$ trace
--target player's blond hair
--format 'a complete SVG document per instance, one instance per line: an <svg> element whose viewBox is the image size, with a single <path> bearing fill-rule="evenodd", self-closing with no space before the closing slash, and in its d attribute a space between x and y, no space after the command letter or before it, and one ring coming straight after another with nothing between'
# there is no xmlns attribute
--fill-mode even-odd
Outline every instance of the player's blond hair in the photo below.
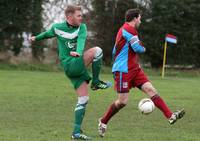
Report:
<svg viewBox="0 0 200 141"><path fill-rule="evenodd" d="M65 10L65 16L67 16L71 14L74 14L76 10L77 11L81 11L82 10L81 6L75 5L68 5Z"/></svg>

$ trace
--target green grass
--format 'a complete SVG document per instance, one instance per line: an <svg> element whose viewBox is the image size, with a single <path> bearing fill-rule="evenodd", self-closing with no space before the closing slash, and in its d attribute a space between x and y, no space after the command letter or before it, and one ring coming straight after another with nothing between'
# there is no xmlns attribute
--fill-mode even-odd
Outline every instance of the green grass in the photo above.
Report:
<svg viewBox="0 0 200 141"><path fill-rule="evenodd" d="M64 73L60 72L16 71L0 70L0 141L69 141L73 125L73 111L77 100L69 80L65 77ZM196 141L200 140L200 122L199 118L200 112L199 108L200 90L200 77L173 77L173 76L162 79L158 76L151 76L150 78L162 97L168 104L171 109L175 110L184 107L187 113L183 119L179 121L174 125L169 125L167 121L159 110L156 109L152 114L146 116L139 113L137 106L138 101L146 95L135 89L131 91L129 102L127 106L110 121L105 138L101 139L97 133L97 120L104 113L108 106L116 97L116 93L111 89L99 91L90 91L90 101L88 105L86 115L84 120L83 129L85 133L91 135L94 141ZM112 75L105 74L101 76L105 80L112 80Z"/></svg>
<svg viewBox="0 0 200 141"><path fill-rule="evenodd" d="M63 72L63 69L60 64L49 64L35 63L29 64L25 63L17 64L12 64L0 62L0 70L10 70L27 71L33 71L50 72ZM177 77L200 77L200 69L193 69L189 70L185 69L174 69L166 68L165 70L165 74L166 76ZM161 68L154 69L150 68L144 68L145 72L151 75L152 76L156 76L161 75ZM111 68L112 67L103 65L101 69L101 72L105 74L111 74ZM89 67L89 71L91 72L91 67Z"/></svg>
<svg viewBox="0 0 200 141"><path fill-rule="evenodd" d="M60 65L52 64L43 64L37 63L33 64L35 63L30 64L24 63L18 64L14 64L4 63L0 62L0 70L12 70L27 71L35 71L50 72L55 72L63 70Z"/></svg>

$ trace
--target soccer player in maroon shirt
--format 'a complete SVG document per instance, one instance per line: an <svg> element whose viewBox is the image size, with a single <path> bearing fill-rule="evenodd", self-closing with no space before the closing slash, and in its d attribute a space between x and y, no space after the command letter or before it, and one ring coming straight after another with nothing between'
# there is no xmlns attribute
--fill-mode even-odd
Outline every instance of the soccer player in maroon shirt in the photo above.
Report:
<svg viewBox="0 0 200 141"><path fill-rule="evenodd" d="M99 120L98 130L100 137L104 137L108 122L116 113L126 105L128 101L129 91L132 87L136 87L148 95L154 103L156 107L160 109L168 120L170 124L176 123L176 121L184 116L185 112L184 109L175 111L177 112L172 112L168 107L164 101L160 96L149 80L146 75L143 71L138 63L138 56L137 54L145 52L145 48L142 44L138 37L137 29L141 23L141 11L138 9L129 9L125 15L125 22L119 30L116 38L115 45L113 49L113 56L114 62L112 70L114 77L115 84L115 88L118 94L118 98L110 105L108 109L103 116Z"/></svg>

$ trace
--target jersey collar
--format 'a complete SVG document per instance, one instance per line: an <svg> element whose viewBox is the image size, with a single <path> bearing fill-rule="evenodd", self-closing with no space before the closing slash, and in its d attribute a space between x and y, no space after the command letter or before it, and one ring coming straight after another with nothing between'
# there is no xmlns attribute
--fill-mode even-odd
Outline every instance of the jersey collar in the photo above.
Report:
<svg viewBox="0 0 200 141"><path fill-rule="evenodd" d="M66 21L67 26L70 28L78 28L80 26L75 26L70 24Z"/></svg>

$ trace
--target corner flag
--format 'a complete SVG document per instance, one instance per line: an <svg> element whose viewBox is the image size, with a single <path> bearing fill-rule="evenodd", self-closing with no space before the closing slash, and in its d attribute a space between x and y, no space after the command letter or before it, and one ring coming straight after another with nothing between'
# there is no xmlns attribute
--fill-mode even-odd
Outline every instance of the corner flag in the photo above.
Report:
<svg viewBox="0 0 200 141"><path fill-rule="evenodd" d="M168 42L176 44L177 42L177 37L171 34L166 34L165 41Z"/></svg>
<svg viewBox="0 0 200 141"><path fill-rule="evenodd" d="M167 43L167 42L177 44L177 37L171 34L166 34L165 39L164 49L163 60L162 73L162 78L164 78L165 70L166 57Z"/></svg>

